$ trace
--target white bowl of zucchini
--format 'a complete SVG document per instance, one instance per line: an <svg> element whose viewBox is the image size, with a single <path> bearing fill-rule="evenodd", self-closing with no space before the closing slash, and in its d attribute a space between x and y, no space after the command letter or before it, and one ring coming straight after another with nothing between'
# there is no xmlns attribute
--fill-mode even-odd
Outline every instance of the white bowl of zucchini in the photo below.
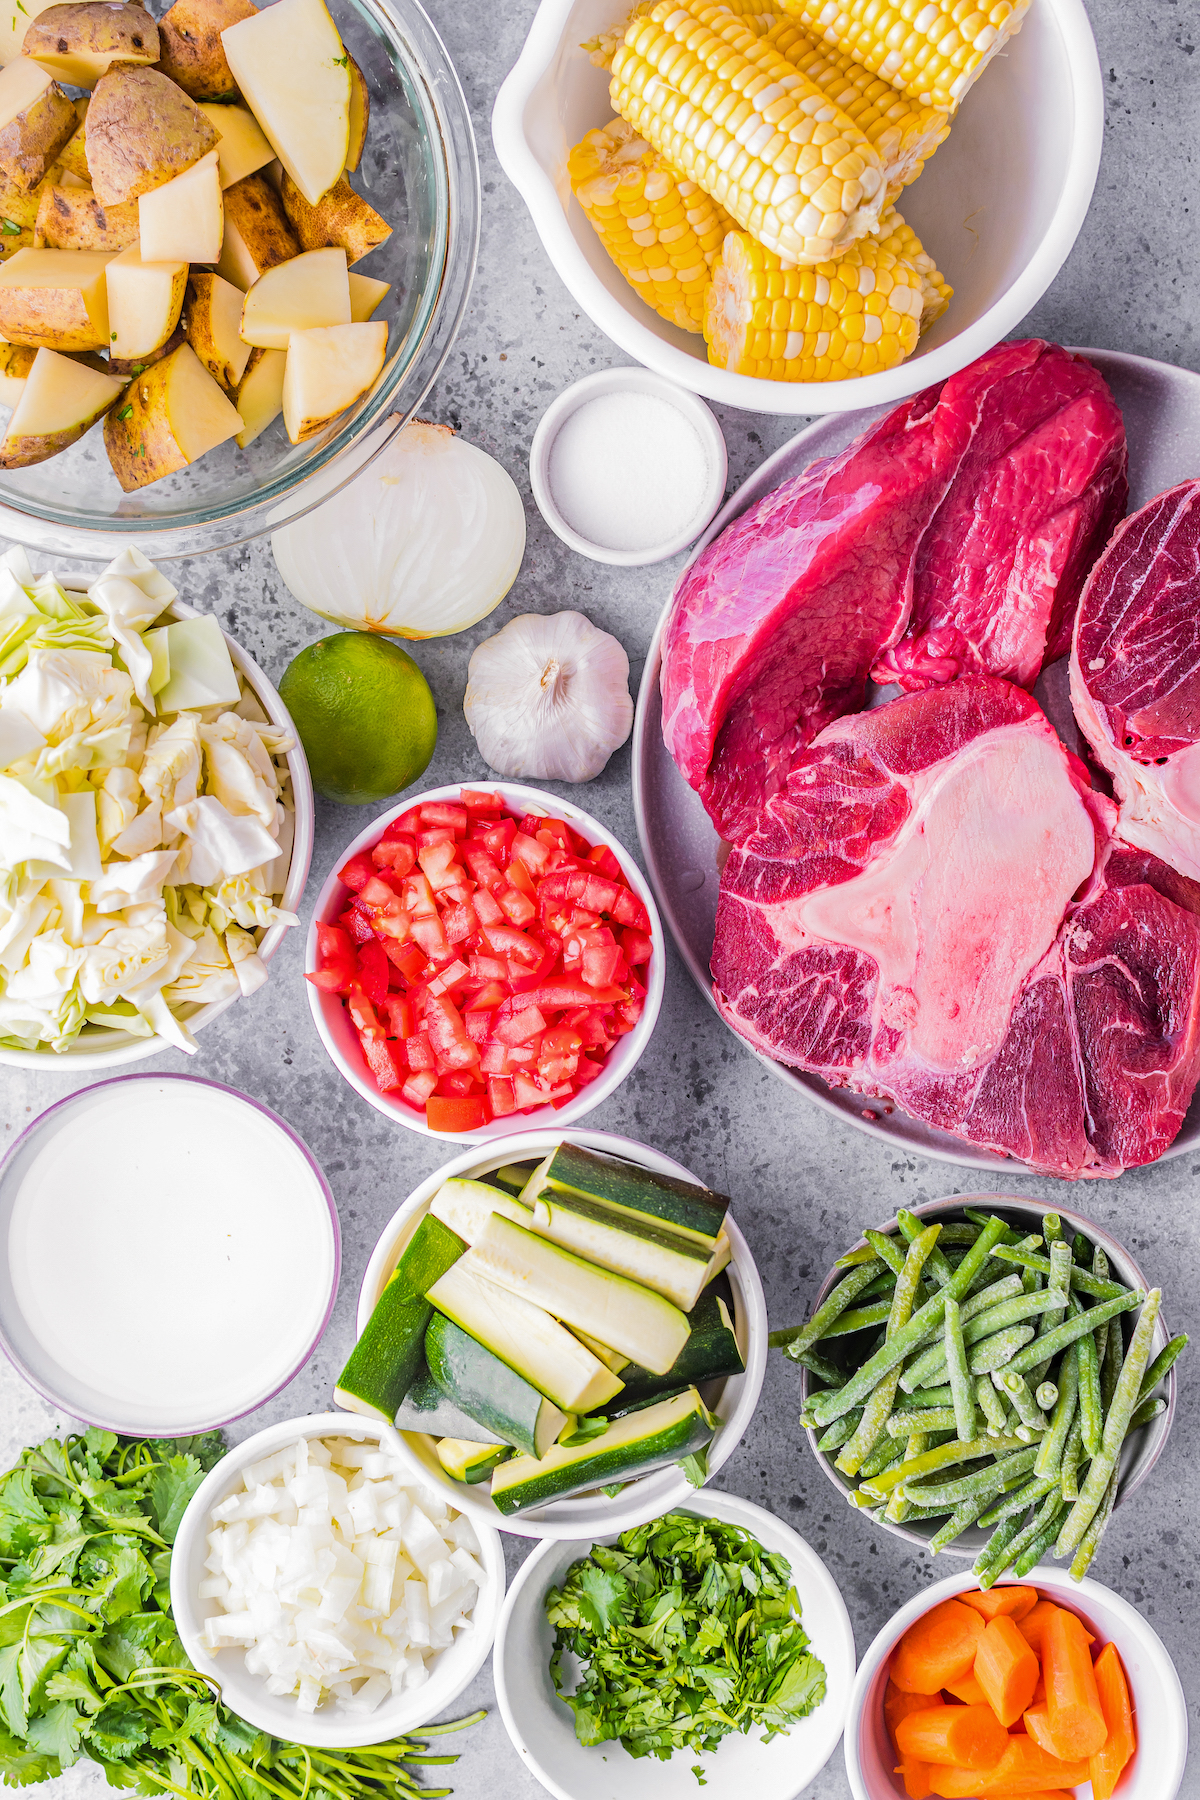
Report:
<svg viewBox="0 0 1200 1800"><path fill-rule="evenodd" d="M837 1263L817 1293L807 1325L773 1331L770 1342L800 1363L803 1421L822 1468L844 1497L884 1528L922 1548L972 1556L984 1586L1006 1573L1020 1580L1047 1555L1069 1555L1076 1580L1085 1574L1113 1508L1145 1482L1165 1445L1177 1404L1174 1362L1188 1339L1169 1337L1159 1296L1125 1248L1094 1222L1062 1207L1008 1195L967 1195L928 1202L867 1233ZM954 1321L918 1319L949 1294L954 1301ZM911 1276L915 1285L895 1317L896 1296Z"/></svg>
<svg viewBox="0 0 1200 1800"><path fill-rule="evenodd" d="M337 1383L336 1405L396 1424L413 1471L480 1523L532 1538L572 1539L620 1531L676 1506L729 1458L749 1423L762 1386L767 1338L766 1308L757 1270L725 1200L668 1157L610 1134L539 1131L470 1150L423 1183L388 1222L368 1266L360 1295L357 1344Z"/></svg>

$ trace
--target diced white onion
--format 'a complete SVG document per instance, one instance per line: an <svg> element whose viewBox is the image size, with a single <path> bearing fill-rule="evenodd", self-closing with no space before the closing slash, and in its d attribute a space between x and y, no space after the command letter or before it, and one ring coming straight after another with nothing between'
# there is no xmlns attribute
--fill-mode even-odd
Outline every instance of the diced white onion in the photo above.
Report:
<svg viewBox="0 0 1200 1800"><path fill-rule="evenodd" d="M205 1644L214 1655L237 1651L273 1696L294 1696L300 1712L314 1712L323 1704L356 1716L371 1714L383 1700L427 1681L432 1659L469 1625L485 1572L476 1558L480 1545L468 1518L452 1510L435 1490L405 1484L403 1466L386 1448L344 1439L304 1440L244 1470L242 1490L215 1506L199 1597L217 1608L205 1623Z"/></svg>

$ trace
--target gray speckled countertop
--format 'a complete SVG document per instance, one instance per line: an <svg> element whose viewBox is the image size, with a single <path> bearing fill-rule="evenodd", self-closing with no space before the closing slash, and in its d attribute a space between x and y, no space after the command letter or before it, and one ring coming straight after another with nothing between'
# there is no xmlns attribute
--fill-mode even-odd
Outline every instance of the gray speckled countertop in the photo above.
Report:
<svg viewBox="0 0 1200 1800"><path fill-rule="evenodd" d="M1002 1183L906 1155L843 1126L786 1092L722 1027L673 958L657 1033L633 1077L589 1122L658 1146L734 1197L778 1325L801 1317L828 1264L865 1224L886 1218L899 1203L996 1186L1038 1195L1056 1187L1014 1175ZM1200 291L1196 284L1200 124L1199 16L1179 0L1090 0L1108 101L1105 153L1091 214L1062 274L1022 329L1200 368ZM547 261L524 208L495 163L488 124L495 91L523 44L534 0L503 7L480 0L426 0L461 75L478 134L485 204L479 271L465 325L427 408L500 459L528 495L527 447L542 410L571 379L626 359L578 312ZM343 1273L336 1313L313 1359L275 1401L231 1430L235 1439L275 1420L323 1408L351 1341L359 1282L382 1223L420 1179L448 1159L443 1146L393 1127L354 1096L329 1063L313 1031L300 977L303 931L294 932L273 965L269 986L207 1029L190 1069L264 1100L303 1134L331 1181L342 1219ZM895 1609L943 1572L838 1504L801 1438L797 1377L773 1357L754 1424L717 1482L783 1515L828 1562L850 1608L860 1655ZM625 572L578 559L550 533L529 503L529 545L519 581L494 617L471 631L415 650L438 699L440 738L429 783L485 776L460 710L468 656L476 643L518 612L578 607L625 643L635 678L677 565ZM1182 1399L1172 1438L1147 1490L1116 1515L1093 1570L1149 1617L1174 1657L1195 1709L1200 1648L1195 1577L1200 1518L1195 1472L1200 1445L1194 1376L1185 1362ZM1200 1227L1193 1204L1200 1157L1190 1157L1058 1195L1111 1228L1166 1291L1171 1329L1200 1329ZM216 612L276 680L296 650L328 629L291 600L277 575L267 542L187 565L181 591L193 605ZM464 1754L452 1778L462 1800L532 1800L541 1790L519 1761L493 1708L485 1724L456 1741ZM0 1367L0 1468L19 1446L65 1424L5 1364ZM70 1077L2 1071L0 1085L3 1142L72 1086ZM724 411L732 486L792 433L791 422ZM629 846L635 847L627 747L579 798ZM339 850L365 821L356 810L319 802L316 851L305 911ZM840 1750L808 1791L817 1800L842 1800L849 1792ZM53 1784L58 1800L99 1793L99 1773L84 1764ZM487 1670L461 1704L494 1706ZM1200 1753L1194 1755L1181 1793L1200 1797ZM526 1541L509 1538L510 1572L525 1558ZM181 1068L174 1052L138 1068Z"/></svg>

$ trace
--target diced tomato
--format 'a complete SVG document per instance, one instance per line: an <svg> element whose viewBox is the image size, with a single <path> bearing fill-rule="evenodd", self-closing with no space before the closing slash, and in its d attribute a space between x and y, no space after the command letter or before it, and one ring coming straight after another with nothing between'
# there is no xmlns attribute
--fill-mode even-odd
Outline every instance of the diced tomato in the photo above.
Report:
<svg viewBox="0 0 1200 1800"><path fill-rule="evenodd" d="M355 950L347 933L341 926L317 923L317 971L306 977L311 983L327 991L346 994L356 972Z"/></svg>
<svg viewBox="0 0 1200 1800"><path fill-rule="evenodd" d="M461 1097L480 1092L483 1084L471 1071L455 1071L440 1077L435 1093L442 1096Z"/></svg>
<svg viewBox="0 0 1200 1800"><path fill-rule="evenodd" d="M447 906L442 914L442 925L448 941L453 945L466 943L477 935L479 928L479 922L474 906L467 899L464 903Z"/></svg>
<svg viewBox="0 0 1200 1800"><path fill-rule="evenodd" d="M483 928L504 924L505 920L505 913L492 893L482 886L477 889L473 899L476 913Z"/></svg>
<svg viewBox="0 0 1200 1800"><path fill-rule="evenodd" d="M417 917L412 920L411 933L413 940L421 949L429 961L440 964L449 960L452 954L439 918L436 914L432 917Z"/></svg>
<svg viewBox="0 0 1200 1800"><path fill-rule="evenodd" d="M512 841L513 861L517 863L531 876L540 876L548 872L551 859L551 852L547 846L539 842L537 838L526 834L523 830L519 830ZM510 869L510 880L514 878ZM532 885L528 891L533 892Z"/></svg>
<svg viewBox="0 0 1200 1800"><path fill-rule="evenodd" d="M472 976L491 982L502 982L507 980L507 964L504 958L495 956L472 954L470 958L470 968Z"/></svg>
<svg viewBox="0 0 1200 1800"><path fill-rule="evenodd" d="M538 815L526 814L521 819L518 829L520 834L536 841L536 835L542 827L543 821Z"/></svg>
<svg viewBox="0 0 1200 1800"><path fill-rule="evenodd" d="M465 835L468 827L468 813L465 805L446 801L424 803L420 809L422 823L425 828L445 827L457 835Z"/></svg>
<svg viewBox="0 0 1200 1800"><path fill-rule="evenodd" d="M510 859L512 846L517 830L516 820L506 816L482 833L482 841L490 852L502 866Z"/></svg>
<svg viewBox="0 0 1200 1800"><path fill-rule="evenodd" d="M652 939L645 931L632 927L627 927L622 931L621 941L626 961L631 967L643 964L648 961L652 953Z"/></svg>
<svg viewBox="0 0 1200 1800"><path fill-rule="evenodd" d="M408 1076L407 1068L403 1067L402 1051L398 1057L393 1051L399 1051L399 1046L393 1046L383 1035L365 1035L360 1039L367 1064L381 1092L387 1092L401 1087Z"/></svg>
<svg viewBox="0 0 1200 1800"><path fill-rule="evenodd" d="M480 1069L485 1076L506 1076L514 1065L510 1062L509 1051L505 1046L496 1042L487 1042L481 1050Z"/></svg>
<svg viewBox="0 0 1200 1800"><path fill-rule="evenodd" d="M371 857L376 868L389 870L393 875L402 877L410 872L416 862L416 847L412 838L406 835L391 838L386 835L371 851Z"/></svg>
<svg viewBox="0 0 1200 1800"><path fill-rule="evenodd" d="M400 976L411 983L420 978L428 960L423 950L414 943L401 944L389 938L384 944L384 949L389 961Z"/></svg>
<svg viewBox="0 0 1200 1800"><path fill-rule="evenodd" d="M433 1092L437 1084L437 1077L433 1069L410 1075L403 1085L402 1096L411 1105L420 1110L424 1108L429 1097Z"/></svg>
<svg viewBox="0 0 1200 1800"><path fill-rule="evenodd" d="M490 891L502 884L504 878L495 859L485 847L477 843L468 841L461 846L461 855L473 879L481 886Z"/></svg>
<svg viewBox="0 0 1200 1800"><path fill-rule="evenodd" d="M534 938L511 926L497 923L485 926L483 935L489 949L495 953L513 959L529 968L535 967L543 961L545 947Z"/></svg>
<svg viewBox="0 0 1200 1800"><path fill-rule="evenodd" d="M462 985L469 977L468 967L460 958L456 958L443 968L430 980L428 987L431 994L444 994Z"/></svg>
<svg viewBox="0 0 1200 1800"><path fill-rule="evenodd" d="M360 1035L380 1032L377 1016L371 1003L356 980L352 981L347 1000L347 1006L352 1020Z"/></svg>
<svg viewBox="0 0 1200 1800"><path fill-rule="evenodd" d="M498 1009L508 996L507 985L494 981L485 983L472 997L471 1002L472 1008L481 1011ZM466 987L470 987L469 981Z"/></svg>
<svg viewBox="0 0 1200 1800"><path fill-rule="evenodd" d="M571 855L575 852L576 844L569 827L564 821L552 818L543 818L540 822L540 828L536 835L540 841L555 843L564 851Z"/></svg>
<svg viewBox="0 0 1200 1800"><path fill-rule="evenodd" d="M454 833L449 829L442 827L423 829L417 833L418 856L422 848L431 848L435 846L447 844L454 845L455 841Z"/></svg>
<svg viewBox="0 0 1200 1800"><path fill-rule="evenodd" d="M375 866L369 852L364 851L358 853L347 862L339 872L339 879L348 887L356 892L360 891L375 874Z"/></svg>
<svg viewBox="0 0 1200 1800"><path fill-rule="evenodd" d="M388 1026L389 1034L394 1038L406 1040L412 1037L415 1027L413 1003L406 995L391 993L386 998L382 1007Z"/></svg>
<svg viewBox="0 0 1200 1800"><path fill-rule="evenodd" d="M601 1064L585 1056L581 1056L577 1065L574 1078L577 1090L584 1087L599 1077L603 1071Z"/></svg>
<svg viewBox="0 0 1200 1800"><path fill-rule="evenodd" d="M522 1003L537 1005L545 1012L587 1005L613 1005L625 999L625 990L619 987L594 990L581 983L564 980L551 980L542 983L528 992L520 995Z"/></svg>
<svg viewBox="0 0 1200 1800"><path fill-rule="evenodd" d="M501 796L497 793L477 790L463 789L461 793L462 804L470 815L502 813L504 804Z"/></svg>
<svg viewBox="0 0 1200 1800"><path fill-rule="evenodd" d="M619 945L591 945L584 949L582 960L582 973L585 984L593 988L606 988L617 984L628 975L628 968Z"/></svg>
<svg viewBox="0 0 1200 1800"><path fill-rule="evenodd" d="M389 965L383 946L375 937L358 946L357 955L358 972L362 990L373 1005L380 1006L387 997Z"/></svg>
<svg viewBox="0 0 1200 1800"><path fill-rule="evenodd" d="M424 871L414 873L405 879L402 895L403 905L415 917L432 917L437 915L437 908L432 889Z"/></svg>
<svg viewBox="0 0 1200 1800"><path fill-rule="evenodd" d="M473 1066L479 1062L478 1047L470 1040L458 1009L447 996L431 996L425 1009L425 1024L436 1055L449 1068Z"/></svg>
<svg viewBox="0 0 1200 1800"><path fill-rule="evenodd" d="M536 899L536 887L529 869L519 855L515 855L505 869L505 875L509 884L531 899Z"/></svg>
<svg viewBox="0 0 1200 1800"><path fill-rule="evenodd" d="M507 1067L513 1071L522 1068L528 1068L532 1073L532 1065L536 1063L540 1049L541 1036L536 1036L524 1044L506 1047Z"/></svg>
<svg viewBox="0 0 1200 1800"><path fill-rule="evenodd" d="M623 873L616 857L607 845L595 845L588 853L587 860L596 867L601 874L617 881L623 881Z"/></svg>
<svg viewBox="0 0 1200 1800"><path fill-rule="evenodd" d="M581 1038L568 1027L559 1025L546 1030L542 1038L538 1061L538 1072L548 1081L555 1085L572 1079L579 1061L582 1044Z"/></svg>
<svg viewBox="0 0 1200 1800"><path fill-rule="evenodd" d="M497 1042L507 1045L518 1045L526 1043L537 1034L546 1030L547 1022L541 1011L534 1007L528 1007L517 1014L498 1018L492 1027L491 1034Z"/></svg>
<svg viewBox="0 0 1200 1800"><path fill-rule="evenodd" d="M490 1013L478 1010L473 1007L463 1013L464 1026L472 1041L478 1045L485 1045L488 1039L491 1022Z"/></svg>
<svg viewBox="0 0 1200 1800"><path fill-rule="evenodd" d="M415 1072L422 1071L432 1071L437 1067L432 1047L426 1033L422 1031L409 1035L405 1042L407 1061L409 1069Z"/></svg>
<svg viewBox="0 0 1200 1800"><path fill-rule="evenodd" d="M514 1097L517 1110L525 1111L548 1102L550 1097L550 1086L536 1077L522 1073L513 1075Z"/></svg>
<svg viewBox="0 0 1200 1800"><path fill-rule="evenodd" d="M515 926L522 927L537 917L538 909L536 903L524 893L512 886L503 886L495 896L507 919Z"/></svg>
<svg viewBox="0 0 1200 1800"><path fill-rule="evenodd" d="M418 849L418 861L434 893L455 883L461 879L463 871L457 860L456 846L452 837L447 834L442 841L430 846L423 846Z"/></svg>
<svg viewBox="0 0 1200 1800"><path fill-rule="evenodd" d="M488 1100L493 1117L507 1116L516 1110L516 1106L512 1080L504 1077L489 1077L487 1084Z"/></svg>
<svg viewBox="0 0 1200 1800"><path fill-rule="evenodd" d="M362 943L374 935L369 921L363 913L352 907L339 916L338 923L347 933L352 942L356 944Z"/></svg>
<svg viewBox="0 0 1200 1800"><path fill-rule="evenodd" d="M483 1094L466 1097L448 1097L431 1095L426 1103L426 1119L431 1130L449 1133L466 1132L481 1128L487 1123L487 1103Z"/></svg>

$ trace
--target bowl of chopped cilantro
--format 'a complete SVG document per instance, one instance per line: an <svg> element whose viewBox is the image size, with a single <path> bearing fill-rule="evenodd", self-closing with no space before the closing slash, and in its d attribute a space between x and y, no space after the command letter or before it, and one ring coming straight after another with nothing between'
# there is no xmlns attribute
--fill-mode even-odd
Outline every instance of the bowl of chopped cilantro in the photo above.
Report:
<svg viewBox="0 0 1200 1800"><path fill-rule="evenodd" d="M495 1686L502 1717L514 1746L540 1784L565 1800L679 1800L710 1782L722 1794L752 1794L755 1800L790 1800L811 1782L830 1757L842 1733L855 1673L854 1640L847 1612L834 1579L811 1547L781 1520L738 1496L707 1490L660 1518L598 1541L545 1541L525 1563L511 1587L500 1621L494 1653Z"/></svg>

